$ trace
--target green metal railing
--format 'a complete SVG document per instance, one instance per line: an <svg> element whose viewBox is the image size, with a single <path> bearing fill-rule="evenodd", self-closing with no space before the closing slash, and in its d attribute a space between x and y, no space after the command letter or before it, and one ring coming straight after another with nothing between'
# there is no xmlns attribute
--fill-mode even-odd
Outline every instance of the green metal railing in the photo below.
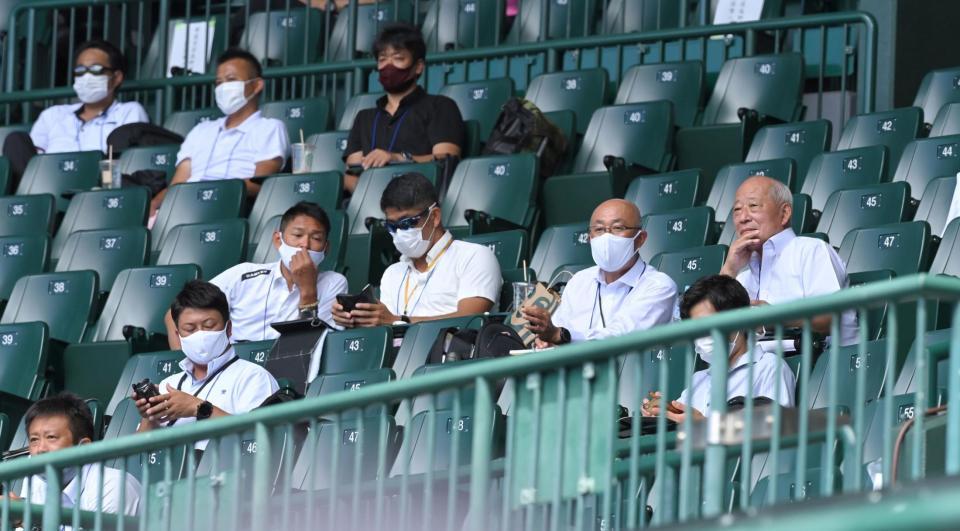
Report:
<svg viewBox="0 0 960 531"><path fill-rule="evenodd" d="M89 464L135 471L144 487L137 529L247 529L286 528L425 529L555 529L633 529L690 522L769 505L871 490L863 475L865 445L875 436L881 441L882 486L890 486L892 468L899 465L901 482L915 482L937 473L958 474L960 415L949 409L947 416L926 420L918 413L899 464L892 462L898 417L893 401L896 376L912 370L911 408L920 413L935 402L929 368L936 360L924 334L935 311L954 311L948 358L952 375L960 368L960 279L919 275L849 289L830 295L681 322L602 341L583 343L529 355L449 366L422 376L256 410L250 413L106 441L0 464L0 484L7 493L19 479L44 473L54 486L63 468ZM778 341L776 358L797 363L797 408L754 406L749 389L743 411L727 411L726 338L735 331L753 331L763 324L780 340L798 330L799 352L789 355ZM635 421L625 437L618 437L617 403L638 412L643 394L636 384L652 380L662 390L679 369L684 387L690 387L695 358L689 347L694 338L712 334L718 349L711 367L712 407L706 421L685 420L675 434L666 432L663 412L655 435L643 435ZM840 313L852 309L865 324L868 310L886 307L880 351L865 325L856 346L829 345L819 356L810 320L821 315L833 316L832 337L838 337ZM46 531L91 515L46 503L41 524ZM0 529L10 529L10 521L30 518L7 500L0 503ZM90 528L131 528L129 519L101 513ZM668 367L663 351L679 346L681 365ZM881 403L880 425L865 417L865 408ZM181 449L208 440L203 457ZM950 378L946 396L959 396L960 379ZM814 396L825 396L826 403L812 409ZM946 463L942 471L930 469L938 459ZM47 499L58 497L56 486L48 488ZM395 420L405 426L402 432L391 429ZM819 454L820 467L807 464Z"/></svg>

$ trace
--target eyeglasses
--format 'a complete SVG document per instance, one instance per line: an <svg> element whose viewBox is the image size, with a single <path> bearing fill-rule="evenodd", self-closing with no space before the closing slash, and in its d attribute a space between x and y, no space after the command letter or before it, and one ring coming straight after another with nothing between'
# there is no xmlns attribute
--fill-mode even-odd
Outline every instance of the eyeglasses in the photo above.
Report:
<svg viewBox="0 0 960 531"><path fill-rule="evenodd" d="M79 65L74 68L73 72L75 76L81 76L89 73L95 75L103 75L109 72L113 72L115 69L98 64L94 64L92 65Z"/></svg>
<svg viewBox="0 0 960 531"><path fill-rule="evenodd" d="M593 237L599 237L606 233L610 233L616 236L626 236L629 231L641 229L641 227L633 227L620 224L616 224L608 227L596 225L589 228L590 235Z"/></svg>
<svg viewBox="0 0 960 531"><path fill-rule="evenodd" d="M398 230L408 230L417 226L418 226L421 220L428 216L432 209L436 207L436 202L417 215L408 217L395 221L391 221L387 220L385 223L387 231L391 234L395 234Z"/></svg>

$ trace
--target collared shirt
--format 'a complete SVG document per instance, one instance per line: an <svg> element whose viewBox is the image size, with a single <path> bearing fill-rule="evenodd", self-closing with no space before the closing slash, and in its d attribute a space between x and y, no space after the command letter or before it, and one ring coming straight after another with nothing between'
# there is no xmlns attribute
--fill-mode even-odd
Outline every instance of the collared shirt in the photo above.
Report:
<svg viewBox="0 0 960 531"><path fill-rule="evenodd" d="M796 378L787 364L772 353L763 351L759 346L753 349L753 369L752 380L753 398L766 397L778 402L784 407L794 407ZM694 373L691 387L682 392L678 401L690 405L705 415L710 413L711 375L709 368ZM746 397L748 388L751 384L749 378L750 357L750 349L738 358L728 372L727 393L727 400L737 397ZM777 374L778 364L781 372L778 379Z"/></svg>
<svg viewBox="0 0 960 531"><path fill-rule="evenodd" d="M198 123L187 135L177 156L177 166L186 159L191 159L191 174L187 182L228 179L248 179L254 176L256 163L277 159L286 159L289 152L289 141L285 125L278 119L264 118L258 110L237 126L229 129L225 129L226 117Z"/></svg>
<svg viewBox="0 0 960 531"><path fill-rule="evenodd" d="M100 469L99 465L83 465L82 470L82 482L80 477L74 477L61 492L61 505L65 507L74 507L79 499L79 509L87 511L96 511L102 498L102 512L115 514L120 512L120 494L122 488L124 500L123 515L134 516L138 513L141 490L141 486L138 480L129 473L122 474L120 470L108 467L103 467L103 484L102 497L98 496ZM42 476L35 474L30 482L30 502L34 504L44 504L46 497L46 482ZM26 498L27 494L27 482L23 481L20 496Z"/></svg>
<svg viewBox="0 0 960 531"><path fill-rule="evenodd" d="M420 87L402 99L395 113L391 116L385 109L387 102L387 95L378 100L376 108L362 110L357 114L349 134L344 158L356 152L361 152L365 155L374 149L383 149L393 153L408 152L415 156L432 154L434 146L441 143L453 143L463 148L465 144L465 128L461 113L455 102L448 97L428 94Z"/></svg>
<svg viewBox="0 0 960 531"><path fill-rule="evenodd" d="M244 263L231 267L211 280L225 294L229 304L232 327L232 340L237 341L257 341L276 338L280 334L271 327L271 323L299 319L300 290L294 283L288 291L286 280L281 273L280 261L264 264ZM333 323L331 312L336 295L347 292L347 280L343 275L330 271L319 271L316 282L318 306L317 311L318 318L328 323Z"/></svg>
<svg viewBox="0 0 960 531"><path fill-rule="evenodd" d="M560 304L552 317L554 326L566 328L570 333L572 341L580 341L613 337L671 322L678 289L672 279L638 258L635 265L616 281L607 284L598 265L577 272L565 286Z"/></svg>
<svg viewBox="0 0 960 531"><path fill-rule="evenodd" d="M747 266L737 275L737 279L744 287L752 300L761 300L772 304L781 303L813 296L832 293L849 286L845 265L833 248L827 243L815 238L798 237L791 228L787 228L768 239L763 245L762 259L760 253L754 252ZM849 309L841 314L841 345L845 346L856 343L858 339L856 312Z"/></svg>
<svg viewBox="0 0 960 531"><path fill-rule="evenodd" d="M99 115L86 122L79 117L84 104L78 103L52 106L43 111L31 128L30 135L33 144L41 153L57 153L79 151L108 151L107 139L111 132L119 126L131 123L149 122L149 117L141 104L137 102L123 102L115 101Z"/></svg>
<svg viewBox="0 0 960 531"><path fill-rule="evenodd" d="M428 264L433 264L426 272L420 272L414 267L413 260L404 256L400 261L389 266L384 273L381 282L381 302L397 316L428 317L455 313L460 300L479 296L495 303L499 300L502 278L499 265L493 252L486 246L453 239L451 232L447 232L428 252L426 258Z"/></svg>

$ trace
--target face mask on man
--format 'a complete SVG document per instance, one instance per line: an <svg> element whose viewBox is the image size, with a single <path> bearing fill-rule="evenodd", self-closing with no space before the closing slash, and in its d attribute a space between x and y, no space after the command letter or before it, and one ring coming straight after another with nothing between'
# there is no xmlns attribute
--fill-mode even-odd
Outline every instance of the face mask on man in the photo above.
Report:
<svg viewBox="0 0 960 531"><path fill-rule="evenodd" d="M181 348L187 358L195 364L204 366L209 364L213 360L226 352L230 346L229 338L225 327L223 330L204 331L197 331L185 337L180 336Z"/></svg>
<svg viewBox="0 0 960 531"><path fill-rule="evenodd" d="M281 233L280 247L278 249L278 253L284 266L286 267L288 271L291 270L291 265L293 257L301 250L299 247L294 247L286 244ZM319 266L325 257L325 253L322 251L315 251L308 249L306 249L315 266Z"/></svg>
<svg viewBox="0 0 960 531"><path fill-rule="evenodd" d="M711 364L712 358L714 351L714 340L712 335L708 335L697 339L694 341L695 351L706 364ZM738 332L728 346L727 355L732 351L736 342L739 337L740 332Z"/></svg>
<svg viewBox="0 0 960 531"><path fill-rule="evenodd" d="M601 235L590 240L592 257L601 270L612 273L621 270L639 249L634 249L634 242L640 234L639 230L637 234L631 238L618 236L608 233Z"/></svg>
<svg viewBox="0 0 960 531"><path fill-rule="evenodd" d="M95 103L104 99L109 95L109 75L95 75L91 73L87 73L75 78L73 88L76 93L78 98L82 103L87 104Z"/></svg>
<svg viewBox="0 0 960 531"><path fill-rule="evenodd" d="M240 110L253 96L249 97L245 97L245 85L255 80L248 80L246 81L230 81L222 83L215 88L215 97L217 105L223 114L227 116L231 115Z"/></svg>
<svg viewBox="0 0 960 531"><path fill-rule="evenodd" d="M379 80L385 91L389 93L401 93L405 91L416 82L417 75L414 72L415 64L405 69L398 68L391 64L388 64L379 70Z"/></svg>
<svg viewBox="0 0 960 531"><path fill-rule="evenodd" d="M399 252L405 256L412 259L420 258L426 254L437 226L435 225L427 239L423 239L423 227L396 230L392 237L394 245ZM428 211L427 220L432 212L435 207L431 207Z"/></svg>

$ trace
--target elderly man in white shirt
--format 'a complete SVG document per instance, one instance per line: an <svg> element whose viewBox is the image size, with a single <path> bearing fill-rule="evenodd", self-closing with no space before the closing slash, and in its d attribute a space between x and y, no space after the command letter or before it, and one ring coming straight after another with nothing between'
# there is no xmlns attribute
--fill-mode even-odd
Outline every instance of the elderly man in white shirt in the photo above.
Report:
<svg viewBox="0 0 960 531"><path fill-rule="evenodd" d="M790 227L792 212L792 194L785 184L769 177L756 176L746 179L737 190L733 210L733 221L736 225L737 237L730 247L727 258L720 273L735 278L746 288L753 305L784 303L803 298L832 293L849 286L845 265L831 245L816 238L797 236ZM856 315L852 309L841 313L840 344L845 346L858 342L858 331ZM811 319L813 331L827 336L830 332L831 315L822 315ZM801 323L788 323L790 327Z"/></svg>
<svg viewBox="0 0 960 531"><path fill-rule="evenodd" d="M371 304L358 303L353 311L347 312L338 302L333 304L333 316L336 323L344 327L389 325L398 322L410 323L479 314L490 311L499 297L502 280L501 272L494 253L486 246L456 240L443 227L436 189L422 174L408 173L393 179L384 190L380 205L386 217L387 230L392 234L394 244L402 256L400 261L389 266L383 275L380 286L381 300Z"/></svg>
<svg viewBox="0 0 960 531"><path fill-rule="evenodd" d="M726 350L728 355L726 396L728 400L739 397L766 398L785 407L794 407L796 378L787 364L773 353L765 352L756 345L748 344L748 331L737 331L730 334ZM683 295L680 307L682 319L697 319L710 316L719 312L749 307L751 302L745 289L735 279L722 275L712 275L699 279ZM683 391L678 399L666 403L666 417L676 422L683 422L687 414L692 414L694 419L703 419L710 413L712 367L694 373L691 386ZM712 364L716 350L712 334L694 340L694 345L698 356L708 365ZM665 401L660 392L653 392L643 402L641 412L642 416L658 416Z"/></svg>
<svg viewBox="0 0 960 531"><path fill-rule="evenodd" d="M233 48L226 51L218 58L215 95L217 105L225 117L199 123L188 133L177 156L177 167L170 185L208 180L244 179L248 195L255 195L261 186L251 181L253 177L268 176L279 172L284 166L289 150L289 141L285 125L280 120L263 117L258 109L260 96L265 87L260 62L247 51ZM151 202L151 217L162 203L166 190L162 190Z"/></svg>
<svg viewBox="0 0 960 531"><path fill-rule="evenodd" d="M641 213L635 204L621 199L611 199L600 204L592 214L589 227L590 246L596 266L577 272L566 285L560 305L552 316L540 307L525 307L520 310L529 322L527 328L537 335L540 344L559 344L618 336L669 322L672 317L678 289L670 277L658 271L639 257L639 250L646 240L646 234L641 228Z"/></svg>

